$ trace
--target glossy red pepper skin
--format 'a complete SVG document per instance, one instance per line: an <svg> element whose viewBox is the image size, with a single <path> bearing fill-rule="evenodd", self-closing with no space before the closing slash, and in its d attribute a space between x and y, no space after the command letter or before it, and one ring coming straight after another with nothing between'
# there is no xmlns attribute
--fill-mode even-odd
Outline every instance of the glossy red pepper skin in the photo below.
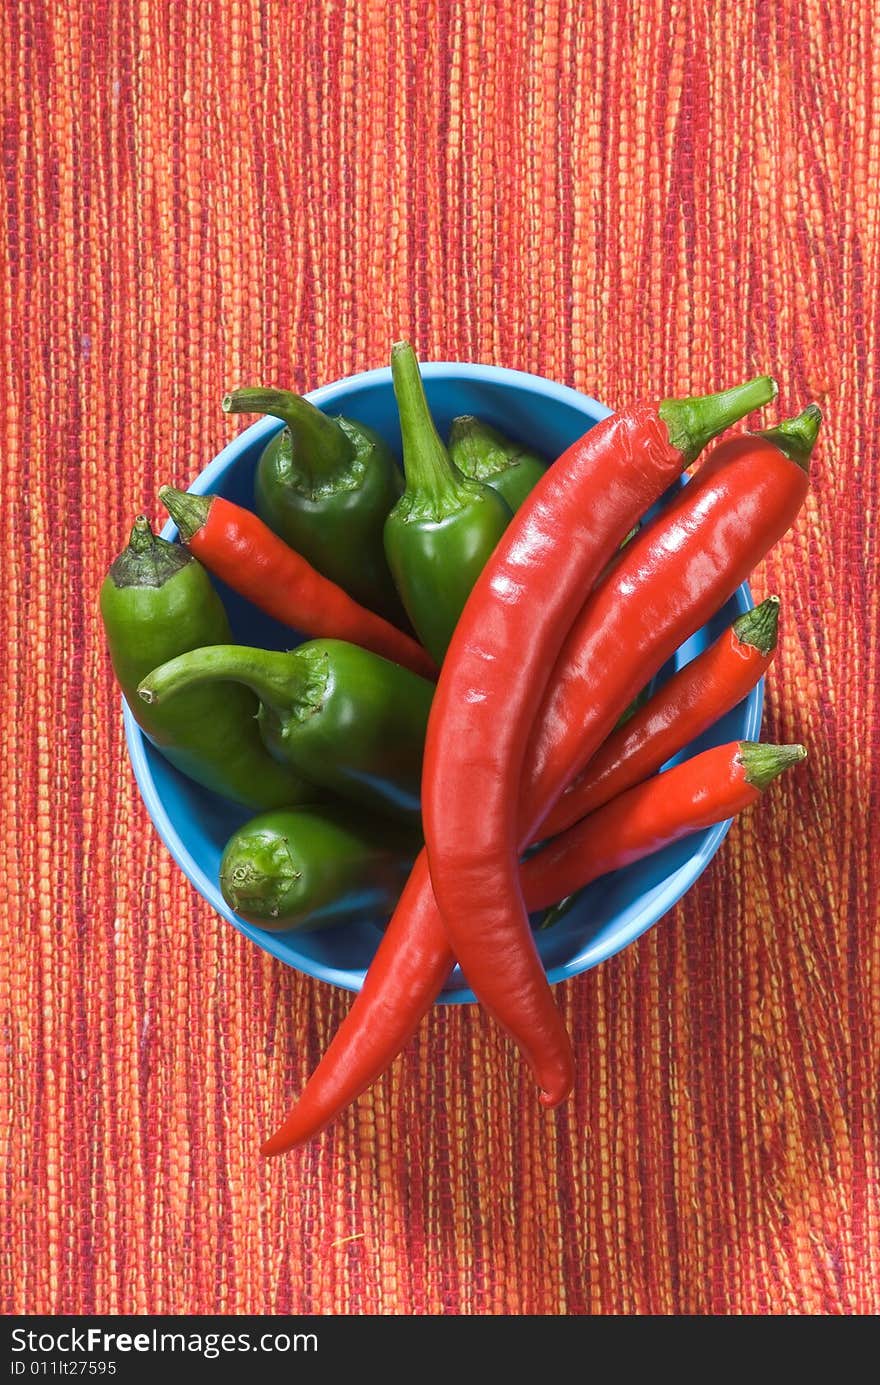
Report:
<svg viewBox="0 0 880 1385"><path fill-rule="evenodd" d="M748 759L743 759L743 749L778 756L775 772L806 757L802 746L761 746L732 742L706 751L627 790L547 844L520 866L524 895L530 910L542 909L579 890L607 871L621 869L687 836L734 816L759 800L764 785L750 774Z"/></svg>
<svg viewBox="0 0 880 1385"><path fill-rule="evenodd" d="M669 400L658 406L643 405L612 416L579 441L553 465L518 512L479 579L457 625L437 686L426 737L422 798L424 832L434 892L454 950L476 996L517 1043L533 1070L544 1106L557 1105L569 1092L574 1078L570 1044L538 955L519 886L518 856L568 782L544 775L532 787L522 774L529 736L561 648L573 649L568 633L590 589L625 537L694 456L687 428L680 448L669 422ZM751 406L703 432L700 445ZM574 752L567 736L556 749L559 765ZM605 733L647 680L642 679L618 708ZM636 537L619 560L631 572L627 554L640 546ZM526 806L524 821L517 820L521 796ZM576 719L569 708L565 725L574 729Z"/></svg>
<svg viewBox="0 0 880 1385"><path fill-rule="evenodd" d="M418 643L377 614L360 605L341 588L320 573L278 537L254 513L219 496L198 496L163 487L159 493L189 548L214 575L273 618L307 636L340 639L358 645L430 679L436 677L436 665Z"/></svg>
<svg viewBox="0 0 880 1385"><path fill-rule="evenodd" d="M421 850L366 975L362 987L285 1124L260 1148L264 1157L279 1154L315 1136L380 1076L394 1056L406 1045L441 990L455 961L432 893L425 850Z"/></svg>
<svg viewBox="0 0 880 1385"><path fill-rule="evenodd" d="M709 463L625 549L607 580L592 594L572 627L561 652L553 682L539 712L522 785L522 802L530 807L522 821L521 842L531 841L554 803L594 755L624 709L681 644L721 608L793 522L808 492L808 472L763 436L737 435L719 445Z"/></svg>
<svg viewBox="0 0 880 1385"><path fill-rule="evenodd" d="M284 1128L267 1146L268 1152L277 1152L310 1137L374 1080L400 1051L442 988L453 954L441 941L445 933L434 901L425 855L422 851L359 995ZM790 522L800 506L807 478L797 465L778 452L772 463L781 493L764 494L770 514L766 523L746 501L745 515L752 527L743 530L736 515L716 514L716 523L730 525L740 533L739 547L731 538L730 561L734 570L732 591L739 583L735 578L746 551L752 564L763 556L762 541L769 548L785 516ZM725 460L740 460L739 438L721 444L703 470L708 479L725 469ZM666 511L652 529L645 530L663 551L683 536ZM697 513L704 504L705 492L693 481L683 492ZM556 728L560 737L570 741L572 727L561 725ZM631 563L635 539L619 560ZM636 561L636 576L646 557L643 549ZM710 565L706 565L705 581L714 579ZM399 975L395 967L398 954L403 959ZM554 680L565 671L561 663L554 673ZM766 456L765 443L758 439L761 455Z"/></svg>
<svg viewBox="0 0 880 1385"><path fill-rule="evenodd" d="M540 827L545 839L556 835L650 775L733 708L752 690L772 662L776 649L776 619L779 598L771 598L733 623L713 644L673 674L647 702L605 740L580 777L570 784ZM756 630L749 639L744 636L749 624ZM759 632L766 627L767 639Z"/></svg>
<svg viewBox="0 0 880 1385"><path fill-rule="evenodd" d="M264 1156L279 1154L315 1136L378 1077L413 1034L455 964L441 918L433 904L426 858L422 852L358 995L288 1121L261 1148ZM628 791L530 857L520 868L524 894L529 910L543 908L606 873L623 867L683 837L731 817L758 800L763 784L751 781L738 741L710 750ZM765 747L750 748L775 757L774 773L804 757L803 747ZM390 1018L395 1027L395 1053L389 1052L385 1022ZM409 1005L388 1009L392 992Z"/></svg>
<svg viewBox="0 0 880 1385"><path fill-rule="evenodd" d="M496 896L504 874L497 862L517 859L516 806L527 737L556 657L587 592L626 534L680 473L684 463L655 407L643 407L606 419L559 458L522 507L484 569L454 631L429 718L423 777L423 820L433 888L454 951L476 995L526 1053L546 1105L557 1105L572 1089L573 1063L569 1038L551 992L526 919L522 929L505 896ZM559 555L561 516L566 516L567 562L547 562L550 554ZM511 665L510 650L518 651L515 672Z"/></svg>
<svg viewBox="0 0 880 1385"><path fill-rule="evenodd" d="M548 813L574 777L581 772L635 696L683 642L719 610L791 524L807 494L807 472L766 438L749 435L731 438L716 449L724 457L686 486L654 522L641 531L621 553L611 573L586 602L563 644L551 684L537 714L520 783L518 835L505 839L505 852L486 853L482 873L469 853L454 867L448 848L457 841L459 853L482 845L479 832L471 831L470 844L438 815L444 783L438 754L439 738L430 734L437 704L435 696L426 742L423 814L434 889L446 897L444 916L453 949L476 993L475 973L482 978L480 997L494 1014L507 1002L505 968L486 964L502 948L521 957L530 943L530 956L543 975L520 886L519 853L537 836ZM518 994L512 991L504 1023L509 1029L517 1014ZM432 835L441 829L445 850L440 857L431 856ZM528 1053L529 1030L515 1033L520 1046ZM477 973L469 959L479 955L483 967Z"/></svg>

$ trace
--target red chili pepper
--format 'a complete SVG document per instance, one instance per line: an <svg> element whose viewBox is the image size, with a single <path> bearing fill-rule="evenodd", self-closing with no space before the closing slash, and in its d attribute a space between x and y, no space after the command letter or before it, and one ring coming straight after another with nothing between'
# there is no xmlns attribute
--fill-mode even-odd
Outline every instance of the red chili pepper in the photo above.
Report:
<svg viewBox="0 0 880 1385"><path fill-rule="evenodd" d="M627 790L547 844L521 865L521 880L529 910L540 910L579 890L607 871L620 869L680 839L733 816L757 801L766 785L785 768L806 758L804 746L733 742L706 751Z"/></svg>
<svg viewBox="0 0 880 1385"><path fill-rule="evenodd" d="M776 746L736 742L708 751L628 791L529 858L520 869L528 909L541 909L606 873L621 868L689 834L722 821L755 802L769 782L786 767L806 757L803 746ZM390 1010L396 1052L408 1041L451 969L454 958L432 898L424 851L368 971L363 987L286 1124L262 1146L264 1156L279 1154L315 1136L380 1075L390 1060L388 1030L381 1025L392 995L409 998L408 1007Z"/></svg>
<svg viewBox="0 0 880 1385"><path fill-rule="evenodd" d="M680 669L621 726L606 739L581 776L570 785L541 825L542 837L554 837L635 784L641 783L744 698L768 669L776 651L779 599L775 595L737 618L717 641Z"/></svg>
<svg viewBox="0 0 880 1385"><path fill-rule="evenodd" d="M530 841L565 788L582 771L612 729L621 712L683 642L717 612L793 522L808 492L807 464L822 418L813 404L800 415L767 432L738 436L721 443L706 465L653 522L624 551L606 582L592 594L568 634L551 686L539 712L521 788L522 801L530 808L520 841Z"/></svg>
<svg viewBox="0 0 880 1385"><path fill-rule="evenodd" d="M436 678L437 668L427 652L410 637L350 597L343 589L322 575L269 529L254 513L219 496L196 495L165 486L158 493L178 527L184 542L212 573L268 615L310 637L335 638L357 644L426 677Z"/></svg>
<svg viewBox="0 0 880 1385"><path fill-rule="evenodd" d="M405 1045L442 988L453 958L433 896L426 854L422 851L352 1009L309 1081L284 1128L265 1145L266 1153L278 1153L318 1132L376 1079ZM707 507L708 531L727 531L729 543L726 561L732 572L729 585L735 590L743 561L757 562L774 541L786 517L791 521L799 508L806 484L806 472L784 460L781 447L800 456L803 466L810 451L808 438L802 436L799 448L795 424L787 424L770 434L779 450L768 460L775 485L760 487L757 508L746 491L733 509ZM674 550L689 532L691 544L706 543L699 526L687 523L703 512L713 493L694 480L682 493L690 502L686 508L662 515L654 527L640 532L639 541L652 534L652 544ZM738 469L742 464L739 438L721 444L699 474L720 474L724 493L725 454ZM818 411L807 410L802 419L814 438L819 420ZM702 563L700 582L716 580L711 562ZM559 736L570 742L573 728L559 725ZM634 539L620 561L633 563ZM769 459L762 440L756 444L762 458ZM636 574L645 555L644 549L629 576ZM554 671L554 683L564 670L561 661ZM625 698L611 715L617 716L626 704Z"/></svg>
<svg viewBox="0 0 880 1385"><path fill-rule="evenodd" d="M722 395L637 408L612 416L575 444L550 468L518 512L477 581L457 625L437 685L426 736L422 800L424 830L434 892L454 950L476 995L519 1045L534 1071L544 1105L556 1105L570 1092L573 1076L570 1042L537 953L519 887L518 854L566 784L544 776L537 784L524 834L517 819L527 741L557 657L588 592L626 534L708 440L775 394L775 384L765 377ZM625 549L622 560L641 545L638 537ZM558 752L569 757L573 748L567 739Z"/></svg>

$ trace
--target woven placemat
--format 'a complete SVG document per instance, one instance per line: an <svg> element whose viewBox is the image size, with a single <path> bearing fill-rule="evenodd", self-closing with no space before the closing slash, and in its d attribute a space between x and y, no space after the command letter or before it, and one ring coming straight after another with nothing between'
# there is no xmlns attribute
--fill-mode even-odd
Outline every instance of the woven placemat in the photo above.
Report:
<svg viewBox="0 0 880 1385"><path fill-rule="evenodd" d="M541 2L508 6L357 0L296 4L73 0L64 6L8 5L2 57L8 286L0 302L7 365L1 555L4 622L3 829L0 1087L0 1299L6 1312L637 1313L874 1313L880 1309L877 864L868 837L878 812L877 695L878 200L878 74L870 46L871 0L844 5ZM487 361L545 374L613 403L706 389L771 368L781 381L780 416L818 399L828 417L810 498L797 526L754 577L755 597L781 592L785 639L767 693L766 737L809 744L810 763L732 831L711 869L665 921L619 957L558 990L580 1056L576 1097L555 1117L541 1113L517 1057L475 1008L437 1011L393 1070L317 1144L282 1161L260 1162L256 1145L295 1096L347 1007L349 997L270 961L203 905L159 843L134 785L96 614L96 590L138 509L159 518L158 484L186 485L236 429L218 400L232 384L263 381L304 389L386 361L391 340L411 336L423 358Z"/></svg>

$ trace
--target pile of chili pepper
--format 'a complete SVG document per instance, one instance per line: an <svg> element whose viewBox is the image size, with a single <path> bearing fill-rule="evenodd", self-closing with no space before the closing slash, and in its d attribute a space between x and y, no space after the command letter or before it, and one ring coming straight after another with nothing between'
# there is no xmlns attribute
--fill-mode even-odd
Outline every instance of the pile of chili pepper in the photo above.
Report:
<svg viewBox="0 0 880 1385"><path fill-rule="evenodd" d="M536 947L535 928L553 926L590 882L752 806L777 775L806 756L802 746L739 742L679 757L755 686L775 656L780 606L775 595L736 619L718 640L654 688L653 679L687 640L718 612L795 519L807 493L809 460L822 417L816 405L764 432L739 432L719 441L685 485L679 479L712 440L776 397L776 384L766 375L713 395L632 405L592 428L551 464L478 417L456 418L445 443L432 417L414 350L401 341L390 357L402 439L402 468L385 440L357 419L331 418L289 390L236 389L222 400L226 413L266 412L280 421L256 465L253 508L164 486L159 492L182 542L165 542L140 515L101 589L100 605L113 667L129 707L146 735L183 775L257 813L231 836L220 865L221 893L238 916L266 930L327 928L376 917L388 920L362 989L283 1127L262 1148L277 1154L315 1136L378 1077L408 1041L458 961L477 997L520 1047L547 1107L563 1101L573 1085L574 1055ZM235 643L213 576L306 640L285 653Z"/></svg>

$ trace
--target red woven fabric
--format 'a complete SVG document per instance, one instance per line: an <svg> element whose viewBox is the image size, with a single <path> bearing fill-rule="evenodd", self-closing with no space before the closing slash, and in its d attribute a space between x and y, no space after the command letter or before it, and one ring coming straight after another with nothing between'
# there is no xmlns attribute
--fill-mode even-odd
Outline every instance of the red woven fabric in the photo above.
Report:
<svg viewBox="0 0 880 1385"><path fill-rule="evenodd" d="M366 0L285 4L73 0L65 6L8 5L2 56L7 287L0 301L7 381L2 511L4 931L0 968L0 1302L7 1312L875 1313L880 1310L877 855L869 835L878 811L876 542L880 264L877 145L880 80L870 40L874 6L642 0L627 5L535 0L528 5ZM349 999L268 959L202 904L157 840L133 783L95 610L98 585L139 509L159 518L158 484L186 485L236 429L218 409L227 387L256 380L307 388L386 360L391 340L409 334L423 358L489 361L546 374L614 402L708 389L771 368L781 381L780 415L818 398L828 419L802 521L754 578L755 595L783 594L784 641L768 687L767 738L807 743L812 759L731 834L711 869L665 921L622 955L560 990L580 1060L576 1097L558 1116L542 1114L516 1055L475 1009L436 1012L396 1068L313 1148L267 1165L255 1154L324 1048Z"/></svg>

